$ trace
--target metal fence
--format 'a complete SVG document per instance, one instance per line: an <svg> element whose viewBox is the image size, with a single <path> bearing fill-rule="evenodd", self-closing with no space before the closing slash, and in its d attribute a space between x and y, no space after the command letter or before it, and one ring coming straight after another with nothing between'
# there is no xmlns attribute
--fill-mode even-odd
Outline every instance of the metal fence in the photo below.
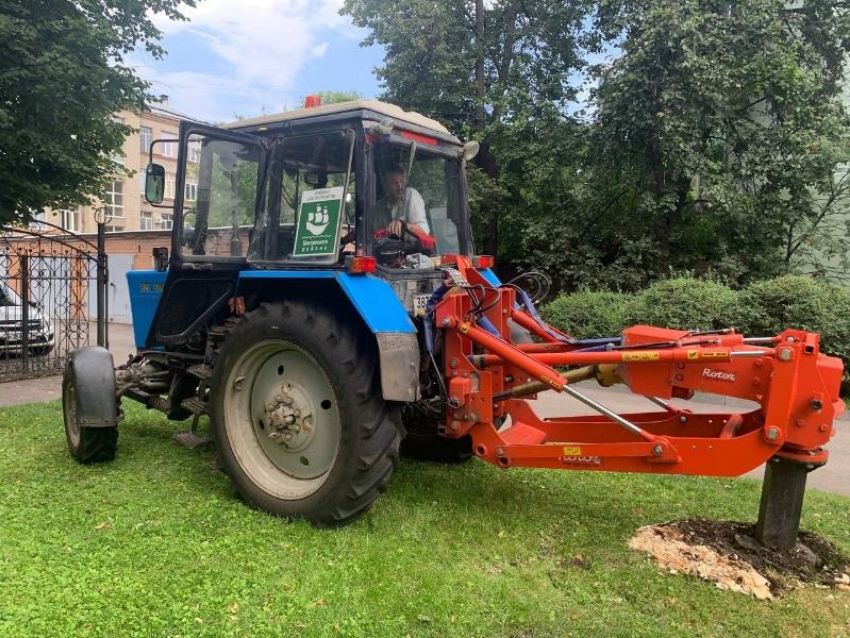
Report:
<svg viewBox="0 0 850 638"><path fill-rule="evenodd" d="M68 356L73 350L96 343L105 343L106 323L99 308L106 282L105 256L85 240L69 235L59 236L33 230L0 228L0 382L57 374L63 371ZM89 295L90 288L101 294ZM95 307L88 301L96 297Z"/></svg>

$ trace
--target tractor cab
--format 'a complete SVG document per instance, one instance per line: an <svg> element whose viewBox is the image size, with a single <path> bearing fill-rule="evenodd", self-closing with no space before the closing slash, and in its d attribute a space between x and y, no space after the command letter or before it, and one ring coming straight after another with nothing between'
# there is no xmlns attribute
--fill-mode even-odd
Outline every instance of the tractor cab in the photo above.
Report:
<svg viewBox="0 0 850 638"><path fill-rule="evenodd" d="M421 314L430 295L441 285L443 255L470 255L473 247L467 203L466 163L475 156L478 146L474 141L464 145L439 122L379 101L362 100L312 107L233 122L217 128L189 122L181 123L173 216L174 222L168 280L163 285L165 299L151 325L133 312L138 346L181 345L209 319L201 308L211 309L228 292L253 292L244 281L260 272L302 273L298 279L324 277L331 273L371 273L388 283L407 315ZM146 199L156 206L163 200L165 170L152 162L147 168Z"/></svg>
<svg viewBox="0 0 850 638"><path fill-rule="evenodd" d="M440 254L470 254L472 246L466 195L465 164L477 151L476 143L464 145L438 122L378 101L362 100L301 109L234 122L216 128L185 122L181 126L171 265L180 269L195 264L242 264L242 268L275 269L356 269L373 271L389 280L409 275L413 271L427 271L439 278ZM163 169L153 164L149 167L146 194L153 204L161 201Z"/></svg>

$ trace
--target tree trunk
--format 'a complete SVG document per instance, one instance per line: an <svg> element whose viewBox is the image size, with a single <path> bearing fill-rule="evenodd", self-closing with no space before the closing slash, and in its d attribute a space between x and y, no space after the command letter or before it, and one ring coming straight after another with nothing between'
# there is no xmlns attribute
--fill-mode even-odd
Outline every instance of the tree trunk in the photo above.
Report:
<svg viewBox="0 0 850 638"><path fill-rule="evenodd" d="M485 38L484 29L485 25L484 16L484 0L476 0L476 16L475 14L476 27L475 36L476 40L475 44L476 58L475 65L476 95L475 118L474 127L477 132L482 133L485 127L485 112L484 103L486 91L485 74Z"/></svg>
<svg viewBox="0 0 850 638"><path fill-rule="evenodd" d="M479 134L481 146L475 162L488 178L495 180L498 175L497 165L485 133L486 123L485 101L486 97L485 52L485 17L484 0L476 0L475 5L476 40L475 44L476 58L475 64L476 100L474 129ZM497 256L499 241L498 212L495 202L484 200L481 205L481 211L483 218L484 235L481 239L484 254Z"/></svg>

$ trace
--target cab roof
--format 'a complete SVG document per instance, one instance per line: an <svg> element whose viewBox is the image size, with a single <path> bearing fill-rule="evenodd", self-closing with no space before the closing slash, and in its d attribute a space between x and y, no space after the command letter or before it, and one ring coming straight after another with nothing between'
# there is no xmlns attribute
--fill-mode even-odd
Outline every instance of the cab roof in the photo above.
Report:
<svg viewBox="0 0 850 638"><path fill-rule="evenodd" d="M426 133L431 133L443 140L453 143L462 143L439 122L415 112L406 111L395 105L375 100L355 100L307 108L303 108L226 123L220 128L250 132L260 132L277 128L287 123L296 123L300 120L309 120L364 119L379 122L388 118L400 123L411 125L411 129Z"/></svg>

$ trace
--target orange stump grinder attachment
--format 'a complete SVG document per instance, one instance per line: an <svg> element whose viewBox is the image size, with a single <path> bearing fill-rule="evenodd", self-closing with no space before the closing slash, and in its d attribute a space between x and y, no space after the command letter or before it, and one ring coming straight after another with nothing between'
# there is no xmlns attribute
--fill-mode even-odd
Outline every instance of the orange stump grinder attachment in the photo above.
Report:
<svg viewBox="0 0 850 638"><path fill-rule="evenodd" d="M796 541L807 472L826 463L828 454L823 448L833 434L833 420L845 409L838 393L844 365L839 359L819 354L819 335L791 329L773 337L746 338L730 329L711 332L690 332L637 325L610 339L576 340L543 323L526 294L515 286L494 285L486 272L475 269L465 257L455 257L444 287L434 293L425 315L425 347L433 354L433 329L441 330L446 411L444 435L451 438L471 436L473 452L484 460L502 468L529 467L722 476L739 476L768 461L757 530L762 543L792 548ZM595 377L603 386L621 382L656 405L655 411L619 415L572 386L575 382ZM540 418L527 399L546 389L567 394L599 413L595 416ZM753 409L737 413L699 414L672 405L664 399L689 399L698 391L753 401ZM510 321L537 337L534 343L512 343Z"/></svg>

